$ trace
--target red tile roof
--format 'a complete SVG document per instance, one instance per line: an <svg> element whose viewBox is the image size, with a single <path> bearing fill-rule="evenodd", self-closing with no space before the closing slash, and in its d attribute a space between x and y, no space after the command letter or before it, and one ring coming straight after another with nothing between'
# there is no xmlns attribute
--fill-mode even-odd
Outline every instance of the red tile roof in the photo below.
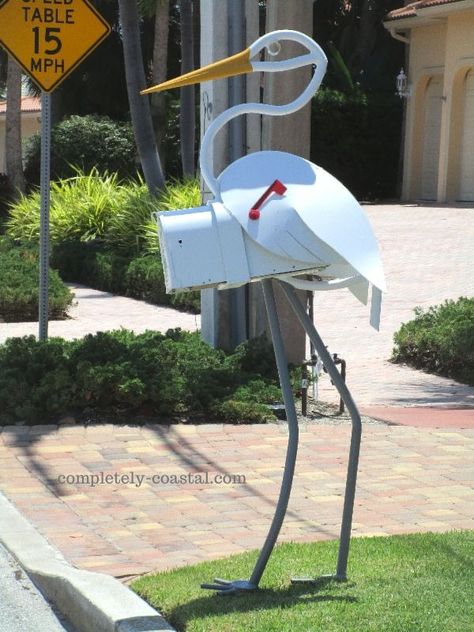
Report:
<svg viewBox="0 0 474 632"><path fill-rule="evenodd" d="M463 0L422 0L410 3L403 7L392 11L388 13L386 20L394 20L416 16L418 10L425 8L455 3Z"/></svg>
<svg viewBox="0 0 474 632"><path fill-rule="evenodd" d="M30 96L21 98L21 111L24 113L30 113L41 112L41 99L38 97L28 97ZM6 101L0 101L0 115L5 114L6 110Z"/></svg>

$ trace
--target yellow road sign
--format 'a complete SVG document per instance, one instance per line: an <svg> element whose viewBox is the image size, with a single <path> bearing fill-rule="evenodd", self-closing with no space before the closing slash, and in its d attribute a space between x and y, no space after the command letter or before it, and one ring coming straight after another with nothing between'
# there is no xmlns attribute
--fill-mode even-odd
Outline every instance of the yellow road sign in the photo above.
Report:
<svg viewBox="0 0 474 632"><path fill-rule="evenodd" d="M0 43L18 62L40 87L44 92L50 92L77 67L86 56L93 51L110 32L110 27L88 0L5 0L0 6Z"/></svg>

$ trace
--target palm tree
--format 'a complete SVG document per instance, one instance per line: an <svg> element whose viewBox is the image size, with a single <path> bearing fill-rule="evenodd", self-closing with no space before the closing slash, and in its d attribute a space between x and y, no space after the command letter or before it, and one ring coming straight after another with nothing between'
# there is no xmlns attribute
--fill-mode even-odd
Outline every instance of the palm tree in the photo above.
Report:
<svg viewBox="0 0 474 632"><path fill-rule="evenodd" d="M192 85L181 88L180 93L180 130L181 156L184 177L193 177L195 170L195 87ZM181 74L184 74L194 69L193 13L193 4L192 0L180 0L179 6L180 10L181 40Z"/></svg>
<svg viewBox="0 0 474 632"><path fill-rule="evenodd" d="M25 191L25 181L23 172L22 157L21 124L21 90L22 72L20 67L10 55L8 56L7 75L6 129L5 136L6 150L5 154L6 160L6 173L9 179L11 185L16 195Z"/></svg>
<svg viewBox="0 0 474 632"><path fill-rule="evenodd" d="M139 96L140 91L146 87L146 81L140 39L138 9L136 0L119 0L119 11L124 53L126 83L133 128L138 151L148 189L154 195L165 186L164 178L154 136L149 100L148 97Z"/></svg>
<svg viewBox="0 0 474 632"><path fill-rule="evenodd" d="M170 4L169 0L155 0L154 36L152 72L152 82L154 86L167 80L168 50L169 18ZM165 133L166 115L166 98L164 93L154 93L151 98L153 118L154 123L156 140L159 150L161 149Z"/></svg>

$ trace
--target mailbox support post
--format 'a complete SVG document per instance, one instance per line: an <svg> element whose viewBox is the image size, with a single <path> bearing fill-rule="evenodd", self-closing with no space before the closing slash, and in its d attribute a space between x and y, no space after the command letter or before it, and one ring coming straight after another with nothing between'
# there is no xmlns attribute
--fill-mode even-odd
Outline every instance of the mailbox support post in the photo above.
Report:
<svg viewBox="0 0 474 632"><path fill-rule="evenodd" d="M251 583L258 585L264 570L277 539L286 513L293 480L298 446L299 432L297 417L291 383L281 330L278 318L277 308L273 288L272 281L265 278L262 282L264 297L274 349L288 425L289 436L283 478L277 505L271 526L251 577Z"/></svg>
<svg viewBox="0 0 474 632"><path fill-rule="evenodd" d="M335 578L341 581L347 580L347 569L355 494L360 448L362 428L360 415L352 396L341 376L330 354L326 348L315 327L298 298L293 287L287 283L278 281L289 302L313 344L326 369L346 406L352 420L352 430L343 510L337 566Z"/></svg>
<svg viewBox="0 0 474 632"><path fill-rule="evenodd" d="M214 578L215 583L203 584L200 587L219 591L224 595L246 590L255 590L258 586L279 534L286 512L291 491L297 454L299 434L297 416L283 340L279 322L273 286L271 279L264 279L262 283L264 296L268 317L285 408L289 434L284 471L275 513L266 538L249 581L243 580L230 581Z"/></svg>

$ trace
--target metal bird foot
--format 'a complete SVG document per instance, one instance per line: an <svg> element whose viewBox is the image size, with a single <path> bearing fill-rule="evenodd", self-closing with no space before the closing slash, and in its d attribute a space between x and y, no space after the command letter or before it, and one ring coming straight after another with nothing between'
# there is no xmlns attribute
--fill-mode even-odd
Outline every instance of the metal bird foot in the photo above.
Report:
<svg viewBox="0 0 474 632"><path fill-rule="evenodd" d="M236 594L240 592L257 590L258 586L246 580L238 580L230 581L218 578L214 578L214 583L205 583L201 584L201 588L205 589L216 590L218 594L223 596Z"/></svg>

